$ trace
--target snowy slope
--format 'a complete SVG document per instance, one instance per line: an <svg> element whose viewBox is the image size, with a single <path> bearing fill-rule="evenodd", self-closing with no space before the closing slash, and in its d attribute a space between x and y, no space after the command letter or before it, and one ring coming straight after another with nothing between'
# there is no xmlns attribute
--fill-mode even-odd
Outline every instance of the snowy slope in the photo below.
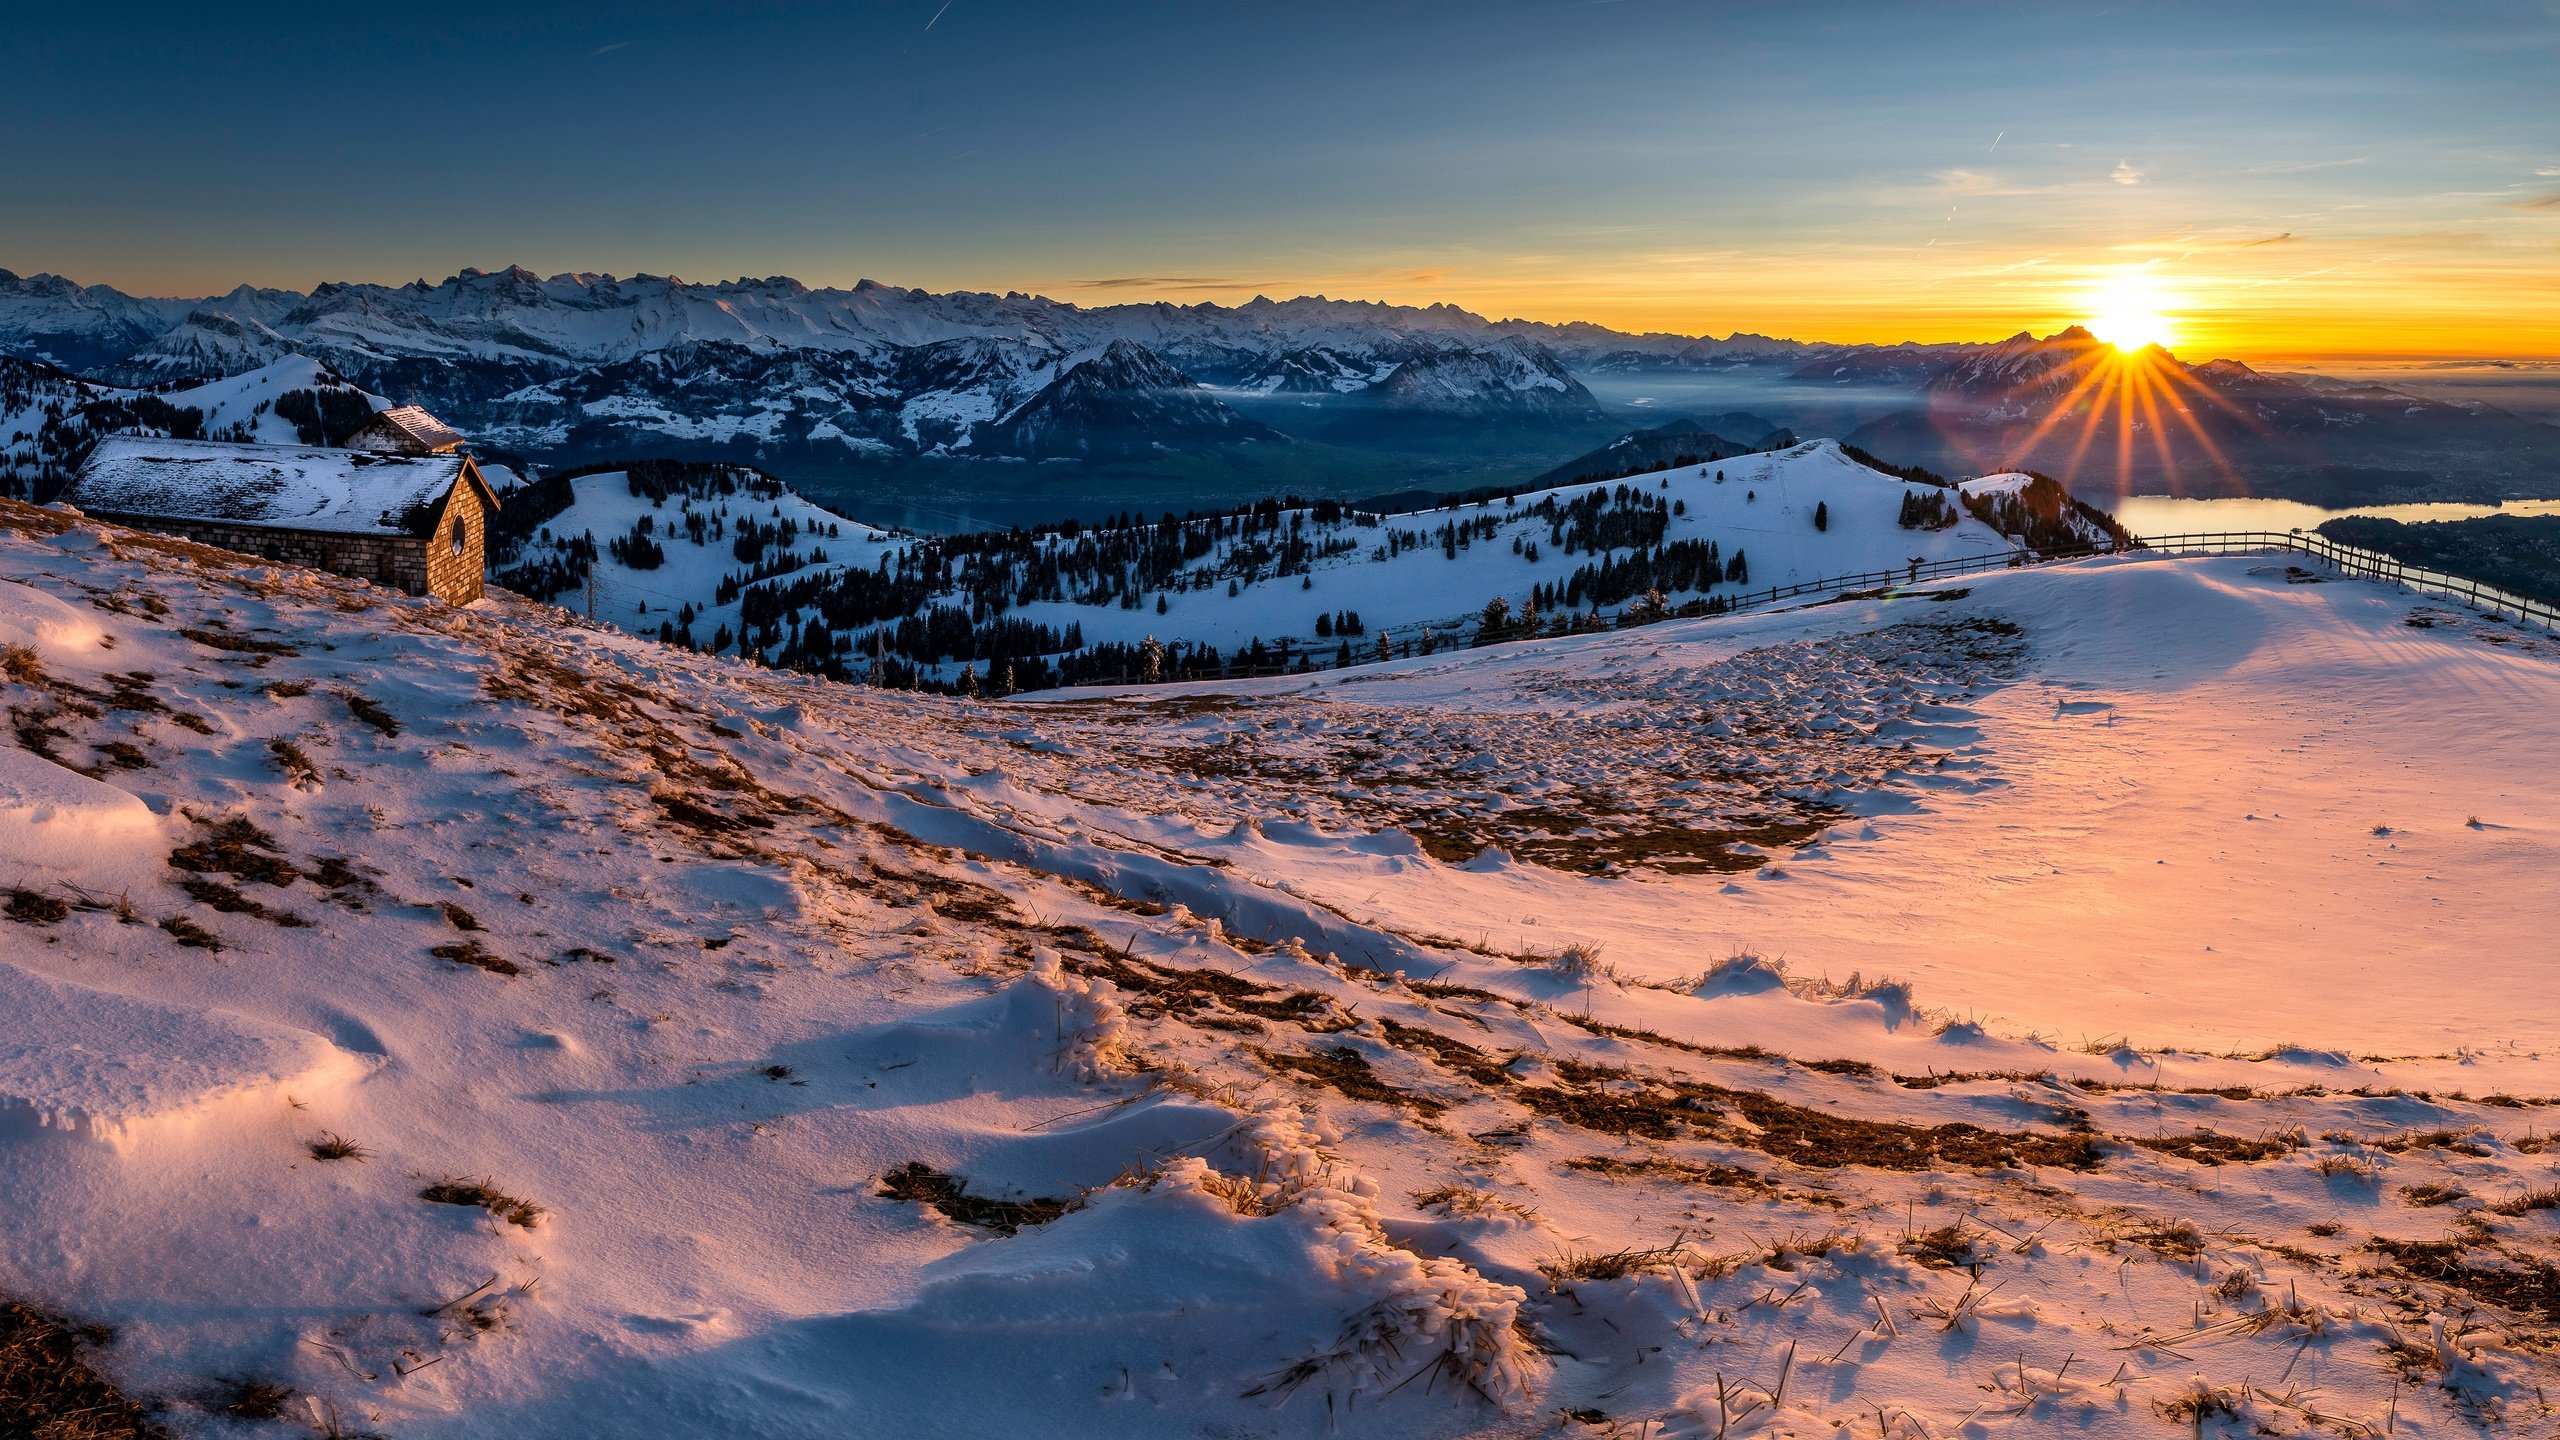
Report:
<svg viewBox="0 0 2560 1440"><path fill-rule="evenodd" d="M1017 599L1007 615L1064 632L1076 626L1088 644L1188 643L1231 652L1256 640L1332 654L1339 642L1317 636L1318 617L1356 611L1365 629L1356 651L1365 658L1382 631L1404 646L1436 626L1445 640L1472 631L1486 603L1498 595L1520 613L1541 584L1561 589L1578 568L1686 541L1716 543L1727 562L1740 555L1748 575L1705 591L1675 591L1672 601L1903 567L1911 560L2002 553L2014 544L1969 515L1945 531L1905 530L1897 523L1907 484L1853 462L1827 441L1781 451L1520 495L1507 502L1323 523L1310 511L1280 512L1270 530L1220 534L1204 551L1152 586L1108 588L1093 599ZM682 547L670 539L670 569L638 575L608 564L599 575L615 606L597 616L654 636L666 612L686 603L720 619L694 625L693 637L706 642L735 612L712 599L720 577L745 571L722 540ZM1658 541L1566 555L1541 507L1600 495L1616 505L1621 491L1673 508ZM561 541L592 532L599 542L633 523L615 480L601 476L579 481L578 508L549 525L550 539L527 548L528 560L555 557ZM1321 551L1299 564L1276 564L1261 558L1276 532L1295 528ZM861 626L840 635L852 669L862 669L874 647L873 626ZM1439 539L1444 527L1488 522L1493 533L1470 532L1454 552ZM1095 531L1041 541L1044 554L1072 554ZM925 556L934 542L913 536L891 547L907 557ZM877 548L831 558L869 569L880 563ZM958 579L926 603L965 603ZM815 603L790 611L791 626L816 618ZM816 508L795 500L789 510L805 524ZM1633 596L1611 598L1600 609L1615 615ZM1828 528L1815 528L1817 506Z"/></svg>
<svg viewBox="0 0 2560 1440"><path fill-rule="evenodd" d="M432 1436L1027 1434L1832 1436L2547 1433L2557 1168L2546 1144L2560 1022L2544 957L2560 831L2541 730L2560 699L2560 644L2362 583L2302 583L2278 561L2136 558L1986 575L1899 596L1440 655L1357 673L993 706L878 693L682 653L501 598L464 610L0 505L0 572L97 625L25 599L10 702L24 765L82 766L157 822L95 834L89 861L143 873L121 893L21 870L0 949L0 1287L118 1330L95 1362L187 1434L244 1433L213 1413L255 1380L315 1429Z"/></svg>
<svg viewBox="0 0 2560 1440"><path fill-rule="evenodd" d="M253 369L186 388L165 392L161 397L172 405L197 409L204 413L204 433L266 444L289 445L299 443L294 423L274 413L275 398L294 391L345 388L347 383L323 365L302 354L286 354ZM376 411L390 407L390 400L368 393L364 398Z"/></svg>
<svg viewBox="0 0 2560 1440"><path fill-rule="evenodd" d="M639 634L652 635L678 611L691 606L693 631L705 639L720 628L738 629L740 600L718 598L722 580L754 573L736 554L733 541L742 521L777 528L786 518L803 539L767 553L776 563L786 551L802 562L763 581L741 583L741 591L781 579L804 579L845 568L875 570L882 556L906 543L891 534L833 514L782 487L689 497L641 494L623 470L562 477L551 484L570 488L574 497L567 508L543 522L511 563L535 565L560 556L571 541L593 542L594 618ZM609 549L612 539L633 534L644 519L663 557L656 565L641 569ZM589 601L585 585L573 585L539 597L584 613ZM702 539L695 539L687 521L697 514L707 523Z"/></svg>

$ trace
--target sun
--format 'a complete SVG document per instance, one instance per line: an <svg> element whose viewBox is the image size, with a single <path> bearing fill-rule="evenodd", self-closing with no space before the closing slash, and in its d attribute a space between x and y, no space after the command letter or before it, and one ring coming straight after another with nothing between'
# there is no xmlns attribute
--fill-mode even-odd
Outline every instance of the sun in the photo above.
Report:
<svg viewBox="0 0 2560 1440"><path fill-rule="evenodd" d="M2169 348L2176 338L2168 296L2148 273L2136 270L2120 272L2106 279L2091 296L2088 330L2123 354L2133 354L2153 345Z"/></svg>

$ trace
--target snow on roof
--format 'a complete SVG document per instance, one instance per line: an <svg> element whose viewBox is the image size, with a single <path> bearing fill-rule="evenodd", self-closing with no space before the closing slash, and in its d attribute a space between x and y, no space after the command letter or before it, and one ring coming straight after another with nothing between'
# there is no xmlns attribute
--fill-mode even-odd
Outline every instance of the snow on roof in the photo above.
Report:
<svg viewBox="0 0 2560 1440"><path fill-rule="evenodd" d="M1957 487L1961 493L1969 495L1985 495L1998 493L2015 494L2024 490L2033 483L2035 477L2021 472L2002 472L1963 480Z"/></svg>
<svg viewBox="0 0 2560 1440"><path fill-rule="evenodd" d="M451 450L464 442L462 435L419 406L396 406L377 413L371 421L347 440L349 446L362 449L388 449L413 454L432 454Z"/></svg>
<svg viewBox="0 0 2560 1440"><path fill-rule="evenodd" d="M470 460L459 453L410 458L339 449L258 445L117 435L101 440L63 499L87 511L344 533L421 534L448 493L469 472Z"/></svg>

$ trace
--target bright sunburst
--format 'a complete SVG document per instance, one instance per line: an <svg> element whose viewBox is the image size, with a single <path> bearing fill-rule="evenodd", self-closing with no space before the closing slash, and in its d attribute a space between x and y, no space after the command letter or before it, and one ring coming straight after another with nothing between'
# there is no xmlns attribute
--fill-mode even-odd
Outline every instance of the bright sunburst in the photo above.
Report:
<svg viewBox="0 0 2560 1440"><path fill-rule="evenodd" d="M2176 336L2168 311L2168 298L2150 275L2141 271L2125 271L2108 278L2092 296L2088 330L2121 353L2132 354L2152 345L2171 346Z"/></svg>

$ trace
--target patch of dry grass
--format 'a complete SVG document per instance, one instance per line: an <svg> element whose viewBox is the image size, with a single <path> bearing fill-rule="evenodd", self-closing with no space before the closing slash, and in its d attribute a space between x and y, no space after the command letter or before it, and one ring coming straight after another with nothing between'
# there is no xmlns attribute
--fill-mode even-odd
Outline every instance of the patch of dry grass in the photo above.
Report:
<svg viewBox="0 0 2560 1440"><path fill-rule="evenodd" d="M497 1218L524 1229L534 1229L548 1212L541 1206L499 1190L485 1179L449 1177L426 1186L419 1193L419 1198L435 1204L481 1208Z"/></svg>
<svg viewBox="0 0 2560 1440"><path fill-rule="evenodd" d="M69 915L71 906L61 899L21 887L9 890L5 913L8 920L24 924L48 925L60 922Z"/></svg>
<svg viewBox="0 0 2560 1440"><path fill-rule="evenodd" d="M1025 1226L1042 1224L1057 1219L1073 1207L1071 1200L1043 1197L1002 1200L968 1194L966 1180L919 1162L908 1162L883 1175L879 1195L888 1199L925 1205L953 1222L1010 1236Z"/></svg>
<svg viewBox="0 0 2560 1440"><path fill-rule="evenodd" d="M430 948L429 953L436 958L507 977L521 976L522 968L514 962L486 949L477 939L441 944Z"/></svg>
<svg viewBox="0 0 2560 1440"><path fill-rule="evenodd" d="M2126 1137L2131 1144L2161 1153L2175 1155L2202 1165L2217 1166L2226 1163L2254 1163L2283 1157L2307 1143L2300 1129L2286 1130L2256 1137L2238 1137L2200 1128L2184 1136Z"/></svg>
<svg viewBox="0 0 2560 1440"><path fill-rule="evenodd" d="M1347 1097L1407 1110L1428 1118L1444 1113L1449 1107L1444 1101L1391 1085L1377 1075L1364 1054L1347 1046L1334 1045L1304 1054L1255 1049L1254 1054L1273 1069L1331 1089Z"/></svg>
<svg viewBox="0 0 2560 1440"><path fill-rule="evenodd" d="M225 948L217 935L186 916L178 915L165 918L159 922L159 927L181 947L202 949L217 953Z"/></svg>
<svg viewBox="0 0 2560 1440"><path fill-rule="evenodd" d="M18 1302L0 1301L0 1436L28 1440L155 1440L166 1433L151 1421L145 1407L125 1396L90 1365L89 1354L112 1342L112 1332L100 1327L78 1325L60 1316Z"/></svg>

